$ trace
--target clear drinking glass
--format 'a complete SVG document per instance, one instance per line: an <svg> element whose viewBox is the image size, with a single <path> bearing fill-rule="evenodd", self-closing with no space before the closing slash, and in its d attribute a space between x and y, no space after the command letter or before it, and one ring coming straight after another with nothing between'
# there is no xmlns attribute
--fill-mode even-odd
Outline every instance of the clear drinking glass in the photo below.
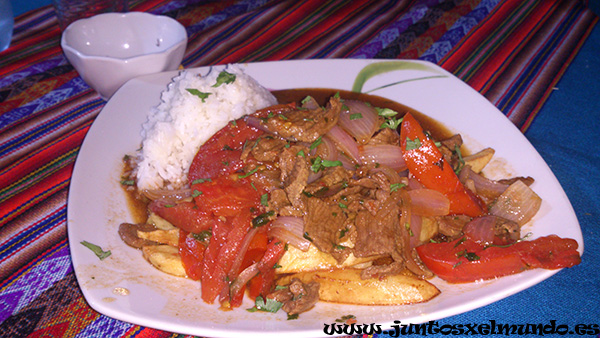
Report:
<svg viewBox="0 0 600 338"><path fill-rule="evenodd" d="M10 0L0 0L0 51L2 51L9 47L11 41L13 30L14 20L12 8Z"/></svg>
<svg viewBox="0 0 600 338"><path fill-rule="evenodd" d="M63 30L72 22L84 18L93 16L97 14L111 12L124 12L128 11L128 0L52 0L61 30Z"/></svg>

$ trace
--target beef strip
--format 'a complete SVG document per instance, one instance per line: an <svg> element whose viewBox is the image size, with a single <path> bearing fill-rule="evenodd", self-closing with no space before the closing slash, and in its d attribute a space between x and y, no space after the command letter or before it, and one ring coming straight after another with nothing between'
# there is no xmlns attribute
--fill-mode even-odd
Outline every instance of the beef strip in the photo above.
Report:
<svg viewBox="0 0 600 338"><path fill-rule="evenodd" d="M439 216L435 218L438 223L438 229L439 233L443 235L448 240L452 240L457 238L461 236L463 227L469 222L471 221L471 217L464 215L451 215L447 216Z"/></svg>
<svg viewBox="0 0 600 338"><path fill-rule="evenodd" d="M253 156L259 161L266 161L273 162L277 161L279 155L288 142L278 137L268 136L270 137L261 137L250 147L250 151Z"/></svg>
<svg viewBox="0 0 600 338"><path fill-rule="evenodd" d="M265 124L266 128L278 135L290 141L313 142L330 130L334 126L337 124L342 105L339 98L332 97L328 105L325 109L321 107L314 109L297 109L277 115L268 119Z"/></svg>
<svg viewBox="0 0 600 338"><path fill-rule="evenodd" d="M357 215L355 224L357 232L357 238L353 252L356 257L366 257L378 255L388 254L395 251L396 245L396 240L394 234L394 230L399 222L398 216L399 214L399 208L396 202L392 198L388 198L381 206L375 215L366 210L359 211Z"/></svg>
<svg viewBox="0 0 600 338"><path fill-rule="evenodd" d="M307 236L312 240L312 244L316 246L321 251L327 253L331 253L335 251L340 236L340 232L343 231L347 216L339 205L331 205L318 198L312 197L306 199L306 214L304 217L304 229Z"/></svg>
<svg viewBox="0 0 600 338"><path fill-rule="evenodd" d="M382 145L386 144L395 145L400 145L400 139L399 135L397 131L389 128L382 128L369 140L368 145Z"/></svg>
<svg viewBox="0 0 600 338"><path fill-rule="evenodd" d="M282 309L289 315L298 314L310 310L319 299L319 290L320 286L318 282L312 281L307 284L302 283L299 279L294 278L288 286L270 293L267 297L275 300L283 304Z"/></svg>
<svg viewBox="0 0 600 338"><path fill-rule="evenodd" d="M122 223L119 227L118 233L121 239L128 245L132 247L140 249L144 246L153 245L159 244L156 242L144 239L138 237L137 231L147 232L156 230L156 227L150 224L140 224Z"/></svg>

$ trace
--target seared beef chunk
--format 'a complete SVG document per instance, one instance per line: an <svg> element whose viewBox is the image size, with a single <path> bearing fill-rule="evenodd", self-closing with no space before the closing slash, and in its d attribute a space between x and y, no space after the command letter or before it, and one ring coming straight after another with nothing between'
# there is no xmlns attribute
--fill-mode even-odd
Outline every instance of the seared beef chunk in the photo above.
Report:
<svg viewBox="0 0 600 338"><path fill-rule="evenodd" d="M396 244L394 232L399 222L399 206L393 198L388 198L381 206L375 215L366 210L360 211L357 216L355 224L357 232L357 238L354 250L354 255L358 257L366 257L391 253L395 250Z"/></svg>
<svg viewBox="0 0 600 338"><path fill-rule="evenodd" d="M281 151L286 145L288 141L272 136L262 137L260 138L250 146L250 151L253 156L259 161L264 161L275 162L278 156Z"/></svg>
<svg viewBox="0 0 600 338"><path fill-rule="evenodd" d="M389 128L380 129L369 141L367 145L380 145L391 144L393 145L400 144L400 139L399 135L397 131Z"/></svg>
<svg viewBox="0 0 600 338"><path fill-rule="evenodd" d="M346 215L343 210L339 205L331 205L320 199L316 198L307 198L306 201L307 212L304 218L304 224L305 234L320 251L328 253L333 252L338 244L340 233L344 228L346 220Z"/></svg>
<svg viewBox="0 0 600 338"><path fill-rule="evenodd" d="M121 239L128 245L132 247L140 249L144 246L151 245L157 245L157 242L151 241L144 239L138 237L137 232L140 231L145 232L157 230L155 226L148 224L140 224L122 223L119 227L118 233Z"/></svg>
<svg viewBox="0 0 600 338"><path fill-rule="evenodd" d="M311 110L305 109L298 109L283 113L274 117L270 118L266 121L266 126L269 130L286 139L292 141L308 142L311 143L327 132L337 124L342 105L340 99L335 97L330 100L328 105L325 109L320 107Z"/></svg>
<svg viewBox="0 0 600 338"><path fill-rule="evenodd" d="M442 216L436 217L438 224L438 229L439 233L445 236L448 240L452 240L457 238L461 236L463 227L472 219L468 216L464 215L450 215L448 216Z"/></svg>
<svg viewBox="0 0 600 338"><path fill-rule="evenodd" d="M307 284L302 283L299 279L294 278L290 284L286 287L275 291L269 294L267 297L275 300L283 304L282 309L290 315L298 314L307 311L312 308L319 298L319 288L320 286L318 282L313 281Z"/></svg>

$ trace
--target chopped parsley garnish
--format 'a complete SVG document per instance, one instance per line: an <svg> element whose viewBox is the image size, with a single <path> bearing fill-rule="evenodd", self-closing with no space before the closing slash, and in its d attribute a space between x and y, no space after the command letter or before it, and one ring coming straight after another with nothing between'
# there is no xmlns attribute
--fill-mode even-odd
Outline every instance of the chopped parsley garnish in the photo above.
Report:
<svg viewBox="0 0 600 338"><path fill-rule="evenodd" d="M362 119L363 117L361 113L356 113L354 114L350 114L349 117L350 120Z"/></svg>
<svg viewBox="0 0 600 338"><path fill-rule="evenodd" d="M230 84L234 82L236 78L235 74L228 73L228 72L224 70L219 73L219 74L216 80L216 83L211 87L218 87L222 85L223 84Z"/></svg>
<svg viewBox="0 0 600 338"><path fill-rule="evenodd" d="M129 186L133 186L135 183L135 181L133 180L122 180L119 182L123 185Z"/></svg>
<svg viewBox="0 0 600 338"><path fill-rule="evenodd" d="M380 126L380 129L389 128L394 130L398 128L400 125L402 121L402 119L397 119L393 117L388 119Z"/></svg>
<svg viewBox="0 0 600 338"><path fill-rule="evenodd" d="M457 258L464 257L469 261L473 261L481 259L480 258L478 255L473 252L468 252L466 249L456 253Z"/></svg>
<svg viewBox="0 0 600 338"><path fill-rule="evenodd" d="M405 227L411 237L415 236L414 235L414 234L411 228L409 223L405 223Z"/></svg>
<svg viewBox="0 0 600 338"><path fill-rule="evenodd" d="M385 118L397 116L395 115L399 114L395 111L391 109L387 108L376 108L377 111L379 116L385 117L387 117Z"/></svg>
<svg viewBox="0 0 600 338"><path fill-rule="evenodd" d="M103 260L111 255L111 250L105 251L99 246L86 241L82 241L81 244L89 249L101 260Z"/></svg>
<svg viewBox="0 0 600 338"><path fill-rule="evenodd" d="M268 197L269 197L267 193L266 193L262 195L261 196L261 204L264 206L268 206Z"/></svg>
<svg viewBox="0 0 600 338"><path fill-rule="evenodd" d="M300 156L305 157L305 154L303 150L301 150L297 152L296 156Z"/></svg>
<svg viewBox="0 0 600 338"><path fill-rule="evenodd" d="M212 230L210 229L206 230L205 230L198 233L191 233L190 236L196 240L201 242L205 242L211 238L212 236Z"/></svg>
<svg viewBox="0 0 600 338"><path fill-rule="evenodd" d="M306 96L301 102L301 104L305 104L309 102L312 98L311 96Z"/></svg>
<svg viewBox="0 0 600 338"><path fill-rule="evenodd" d="M345 209L347 208L347 205L343 203L339 202L341 203L338 204L340 208Z"/></svg>
<svg viewBox="0 0 600 338"><path fill-rule="evenodd" d="M322 137L320 136L310 145L309 149L312 150L318 147L322 142Z"/></svg>
<svg viewBox="0 0 600 338"><path fill-rule="evenodd" d="M325 160L321 159L319 156L311 160L312 161L311 170L315 173L319 172L321 170L325 167L330 167L341 166L343 165L341 161L337 161Z"/></svg>
<svg viewBox="0 0 600 338"><path fill-rule="evenodd" d="M461 173L460 172L465 165L465 162L462 156L461 150L460 149L458 145L455 145L455 147L454 151L456 154L458 158L458 162L457 166L454 170L457 175Z"/></svg>
<svg viewBox="0 0 600 338"><path fill-rule="evenodd" d="M238 175L238 178L243 179L241 178L245 178L249 176L250 176L255 173L259 170L259 167L257 167L248 172L247 173Z"/></svg>
<svg viewBox="0 0 600 338"><path fill-rule="evenodd" d="M407 185L403 184L404 183L395 183L390 185L390 191L393 192L398 190Z"/></svg>
<svg viewBox="0 0 600 338"><path fill-rule="evenodd" d="M252 312L260 311L276 313L283 305L284 304L280 302L270 298L265 299L261 296L257 296L255 300L255 305L253 308L247 309L247 311Z"/></svg>
<svg viewBox="0 0 600 338"><path fill-rule="evenodd" d="M306 231L305 233L304 231L303 237L311 242L313 242L313 240Z"/></svg>
<svg viewBox="0 0 600 338"><path fill-rule="evenodd" d="M203 192L198 190L194 190L192 193L192 197L197 197L203 194Z"/></svg>
<svg viewBox="0 0 600 338"><path fill-rule="evenodd" d="M202 92L196 89L192 88L186 88L186 91L195 96L196 96L201 99L204 104L205 101L211 93Z"/></svg>
<svg viewBox="0 0 600 338"><path fill-rule="evenodd" d="M257 216L252 220L252 227L255 228L260 227L268 223L269 222L269 218L274 215L274 211L271 211L264 213Z"/></svg>
<svg viewBox="0 0 600 338"><path fill-rule="evenodd" d="M347 321L356 319L356 316L355 316L351 314L350 315L346 315L341 317L342 318L335 319L335 322L342 323L347 322Z"/></svg>
<svg viewBox="0 0 600 338"><path fill-rule="evenodd" d="M224 145L223 148L223 150L231 151L235 150L232 148L228 145Z"/></svg>
<svg viewBox="0 0 600 338"><path fill-rule="evenodd" d="M340 230L340 235L339 237L340 239L344 237L349 230L348 228L343 228L345 229Z"/></svg>
<svg viewBox="0 0 600 338"><path fill-rule="evenodd" d="M197 179L193 181L192 180L192 184L198 184L206 182L210 182L213 180L209 178L206 179Z"/></svg>
<svg viewBox="0 0 600 338"><path fill-rule="evenodd" d="M406 141L406 151L417 149L420 147L421 147L421 143L417 136L414 140L410 140L407 136Z"/></svg>

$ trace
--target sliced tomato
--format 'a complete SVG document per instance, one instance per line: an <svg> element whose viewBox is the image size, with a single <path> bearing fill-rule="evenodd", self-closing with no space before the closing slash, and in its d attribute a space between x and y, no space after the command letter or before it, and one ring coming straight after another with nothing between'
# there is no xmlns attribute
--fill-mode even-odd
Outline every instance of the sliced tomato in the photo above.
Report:
<svg viewBox="0 0 600 338"><path fill-rule="evenodd" d="M485 206L473 194L469 194L467 190L459 180L453 169L443 158L442 154L435 144L434 141L427 137L418 121L408 112L404 117L401 126L401 146L404 159L410 172L415 176L417 180L427 188L437 190L446 196L450 201L450 214L464 214L473 217L479 216L485 213Z"/></svg>
<svg viewBox="0 0 600 338"><path fill-rule="evenodd" d="M188 277L194 280L201 280L202 267L206 246L199 241L190 236L188 231L180 230L179 241L179 251L185 271Z"/></svg>
<svg viewBox="0 0 600 338"><path fill-rule="evenodd" d="M259 262L264 255L267 248L268 238L265 230L261 232L257 232L252 240L249 245L243 260L241 270L245 269L252 264Z"/></svg>
<svg viewBox="0 0 600 338"><path fill-rule="evenodd" d="M164 202L155 200L149 204L149 209L175 226L188 232L197 233L210 229L213 225L215 221L215 217L211 214L201 210L192 202L183 202L172 205L168 205Z"/></svg>
<svg viewBox="0 0 600 338"><path fill-rule="evenodd" d="M253 299L260 295L266 296L272 289L275 283L275 266L283 255L285 251L285 243L282 242L276 239L272 239L268 244L264 255L259 262L258 267L260 272L257 276L250 280L248 289L250 298Z"/></svg>
<svg viewBox="0 0 600 338"><path fill-rule="evenodd" d="M228 175L240 169L243 165L240 157L244 144L258 138L263 132L250 126L243 120L237 120L235 123L231 122L225 127L220 130L201 146L190 166L188 176L189 183L202 179L212 179L222 175Z"/></svg>
<svg viewBox="0 0 600 338"><path fill-rule="evenodd" d="M261 194L251 183L250 179L237 179L234 173L233 178L226 176L221 176L210 181L206 181L192 185L192 190L197 192L194 200L199 209L217 216L233 217L245 210L249 210L253 208L257 209L261 206L260 202Z"/></svg>
<svg viewBox="0 0 600 338"><path fill-rule="evenodd" d="M221 249L226 243L228 234L231 230L231 226L228 224L219 220L212 229L212 235L208 246L205 251L201 272L201 298L207 303L212 304L223 288L226 284L226 272L219 263Z"/></svg>
<svg viewBox="0 0 600 338"><path fill-rule="evenodd" d="M529 241L522 241L506 247L485 246L464 238L458 239L452 242L440 243L429 243L416 248L420 258L427 267L439 277L451 283L463 283L489 279L518 273L533 268L555 269L577 265L581 260L577 248L577 242L571 239L565 239L552 235Z"/></svg>

